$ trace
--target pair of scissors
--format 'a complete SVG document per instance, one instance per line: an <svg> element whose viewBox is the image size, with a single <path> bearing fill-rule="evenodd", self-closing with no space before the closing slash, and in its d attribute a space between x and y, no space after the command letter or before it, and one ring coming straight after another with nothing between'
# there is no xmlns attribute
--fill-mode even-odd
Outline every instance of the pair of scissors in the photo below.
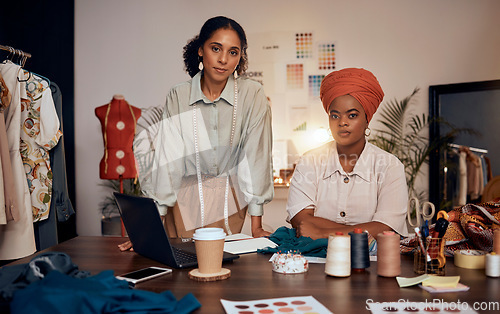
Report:
<svg viewBox="0 0 500 314"><path fill-rule="evenodd" d="M420 227L427 224L430 219L432 219L435 213L435 207L433 203L429 202L424 202L421 208L419 201L416 197L412 197L408 200L407 213L407 217L409 225L413 227ZM416 223L414 223L411 217L412 212L414 207L415 211Z"/></svg>

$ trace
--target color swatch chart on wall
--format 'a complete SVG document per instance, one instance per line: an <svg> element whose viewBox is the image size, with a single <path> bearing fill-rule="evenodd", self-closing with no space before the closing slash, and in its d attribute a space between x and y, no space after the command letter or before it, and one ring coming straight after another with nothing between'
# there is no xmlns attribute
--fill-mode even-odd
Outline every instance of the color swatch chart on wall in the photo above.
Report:
<svg viewBox="0 0 500 314"><path fill-rule="evenodd" d="M296 36L296 56L298 59L311 58L313 57L313 37L312 33L297 33Z"/></svg>
<svg viewBox="0 0 500 314"><path fill-rule="evenodd" d="M309 75L308 78L309 92L309 96L313 98L315 97L319 97L320 95L320 89L321 83L325 75Z"/></svg>
<svg viewBox="0 0 500 314"><path fill-rule="evenodd" d="M232 301L221 299L221 302L227 314L282 314L286 313L307 314L331 314L333 313L324 306L313 297L311 296L303 296L301 297L292 297L284 298L266 299L250 301Z"/></svg>
<svg viewBox="0 0 500 314"><path fill-rule="evenodd" d="M286 69L287 80L287 84L288 88L293 89L302 89L303 87L304 71L303 64L287 64Z"/></svg>
<svg viewBox="0 0 500 314"><path fill-rule="evenodd" d="M335 47L333 43L323 43L318 45L318 69L321 70L334 70L335 68Z"/></svg>

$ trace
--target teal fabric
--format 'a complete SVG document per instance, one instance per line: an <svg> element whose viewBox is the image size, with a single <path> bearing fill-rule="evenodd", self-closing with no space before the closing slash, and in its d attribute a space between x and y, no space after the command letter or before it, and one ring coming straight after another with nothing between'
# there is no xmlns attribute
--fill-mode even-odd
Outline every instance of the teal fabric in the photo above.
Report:
<svg viewBox="0 0 500 314"><path fill-rule="evenodd" d="M314 240L309 237L296 237L296 229L283 226L277 229L274 233L269 236L269 239L279 245L275 248L268 247L264 249L259 249L258 252L263 254L270 253L295 251L300 253L305 256L322 257L326 257L328 242L328 238L323 238Z"/></svg>
<svg viewBox="0 0 500 314"><path fill-rule="evenodd" d="M46 252L38 255L31 259L29 263L0 267L0 302L4 303L11 301L15 292L25 288L32 283L41 280L48 274L54 270L72 277L79 278L90 277L90 272L79 270L77 265L73 263L71 259L66 253L60 252Z"/></svg>
<svg viewBox="0 0 500 314"><path fill-rule="evenodd" d="M47 313L54 314L79 313L83 314L94 313L189 313L201 307L201 305L191 292L178 301L170 291L158 293L147 291L130 289L126 281L116 279L110 269L93 276L85 278L74 278L56 271L51 272L43 279L33 283L24 289L15 293L10 307L11 313Z"/></svg>
<svg viewBox="0 0 500 314"><path fill-rule="evenodd" d="M309 237L296 237L296 230L293 228L288 228L284 226L277 229L274 233L269 236L269 239L278 245L276 248L266 247L268 248L260 249L256 252L265 254L270 253L295 251L298 252L305 256L322 257L326 257L328 242L328 238L323 238L314 240ZM375 238L368 234L369 255L377 255L377 242Z"/></svg>

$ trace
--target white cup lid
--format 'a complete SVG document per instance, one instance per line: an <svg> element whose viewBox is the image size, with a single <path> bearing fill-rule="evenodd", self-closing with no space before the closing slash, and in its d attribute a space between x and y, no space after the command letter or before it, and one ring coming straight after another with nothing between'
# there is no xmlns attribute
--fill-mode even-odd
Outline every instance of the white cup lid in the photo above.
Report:
<svg viewBox="0 0 500 314"><path fill-rule="evenodd" d="M195 231L193 238L195 240L216 240L225 239L226 235L226 234L222 228L200 228Z"/></svg>

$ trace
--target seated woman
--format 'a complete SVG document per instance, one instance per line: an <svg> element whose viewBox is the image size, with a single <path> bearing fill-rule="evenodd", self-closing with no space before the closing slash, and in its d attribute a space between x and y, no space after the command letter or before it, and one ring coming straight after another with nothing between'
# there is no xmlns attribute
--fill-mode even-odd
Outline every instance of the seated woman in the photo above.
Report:
<svg viewBox="0 0 500 314"><path fill-rule="evenodd" d="M397 157L367 142L366 137L370 131L368 125L384 96L383 92L375 76L365 69L348 68L328 74L321 83L320 96L325 110L329 116L329 126L334 140L303 155L296 166L290 186L287 207L290 222L297 232L297 236L305 236L315 239L328 237L330 233L341 232L347 233L361 227L375 237L380 232L392 230L402 235L407 235L406 219L408 195L404 167Z"/></svg>

